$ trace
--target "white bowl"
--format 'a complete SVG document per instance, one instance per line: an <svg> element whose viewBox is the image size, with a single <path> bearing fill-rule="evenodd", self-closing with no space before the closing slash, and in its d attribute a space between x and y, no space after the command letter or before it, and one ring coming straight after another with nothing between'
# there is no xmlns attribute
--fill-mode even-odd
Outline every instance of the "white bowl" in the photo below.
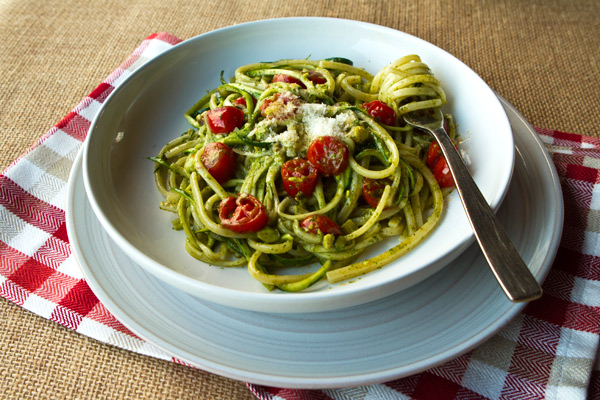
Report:
<svg viewBox="0 0 600 400"><path fill-rule="evenodd" d="M343 308L378 299L413 285L438 271L456 257L473 241L473 234L456 192L446 199L447 206L439 226L426 240L402 258L349 284L344 282L330 285L322 281L304 293L268 292L250 276L245 268L229 269L208 266L188 255L184 248L184 233L170 229L172 215L157 208L162 197L155 188L152 174L154 166L146 157L154 156L165 143L189 129L183 113L209 90L219 85L221 70L229 78L238 66L255 62L288 58L311 58L344 57L373 73L403 55L418 54L440 80L448 98L446 110L452 113L459 124L459 132L465 139L462 148L468 156L471 171L480 189L494 209L499 206L507 190L513 170L514 146L509 121L497 97L479 76L459 60L437 47L413 36L391 29L361 22L324 18L287 18L246 23L203 34L179 44L139 68L109 96L91 126L86 143L83 164L84 181L91 205L102 225L120 248L141 266L160 279L190 294L228 306L258 311L277 312L314 312ZM394 238L368 250L366 258L395 245Z"/></svg>

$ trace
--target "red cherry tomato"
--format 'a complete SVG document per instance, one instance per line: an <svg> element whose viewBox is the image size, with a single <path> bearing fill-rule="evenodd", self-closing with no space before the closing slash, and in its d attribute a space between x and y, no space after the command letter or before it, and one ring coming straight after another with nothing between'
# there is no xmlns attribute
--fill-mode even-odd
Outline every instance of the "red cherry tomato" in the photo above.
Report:
<svg viewBox="0 0 600 400"><path fill-rule="evenodd" d="M235 100L233 102L234 106L242 106L245 108L247 105L246 100L242 95Z"/></svg>
<svg viewBox="0 0 600 400"><path fill-rule="evenodd" d="M392 126L396 125L396 114L393 108L392 108L385 103L379 100L375 100L364 104L363 103L363 107L372 118L379 122L383 124Z"/></svg>
<svg viewBox="0 0 600 400"><path fill-rule="evenodd" d="M442 158L442 153L439 145L436 140L432 141L428 149L426 161L427 161L428 168L433 169L436 163L441 156Z"/></svg>
<svg viewBox="0 0 600 400"><path fill-rule="evenodd" d="M364 178L362 186L362 193L365 200L371 207L376 208L378 205L381 198L386 185L391 185L391 181L387 178L383 179L376 179Z"/></svg>
<svg viewBox="0 0 600 400"><path fill-rule="evenodd" d="M305 218L301 223L301 227L308 231L310 233L319 235L319 233L326 234L332 234L338 236L343 235L344 233L340 226L336 222L329 218L323 215L315 215Z"/></svg>
<svg viewBox="0 0 600 400"><path fill-rule="evenodd" d="M244 112L239 108L231 106L226 106L207 111L208 126L213 133L220 134L226 134L232 132L234 129L239 128L244 124Z"/></svg>
<svg viewBox="0 0 600 400"><path fill-rule="evenodd" d="M263 101L260 106L261 114L262 116L267 118L269 117L273 117L274 113L269 111L272 104L277 101L277 96L278 98L279 93L277 93L272 97L274 98L268 98Z"/></svg>
<svg viewBox="0 0 600 400"><path fill-rule="evenodd" d="M250 194L243 194L236 198L232 196L222 200L219 205L218 210L221 226L237 233L257 232L267 225L268 221L268 217L264 205L258 200Z"/></svg>
<svg viewBox="0 0 600 400"><path fill-rule="evenodd" d="M434 174L435 177L441 187L454 187L454 181L449 169L446 159L443 155L439 145L436 141L432 141L428 149L426 159L427 164Z"/></svg>
<svg viewBox="0 0 600 400"><path fill-rule="evenodd" d="M316 168L311 165L307 160L299 158L286 161L281 168L281 175L284 188L289 195L295 198L300 193L309 198L313 194L317 181L318 174Z"/></svg>
<svg viewBox="0 0 600 400"><path fill-rule="evenodd" d="M308 74L308 79L314 83L317 84L325 84L327 81L325 77L320 73L315 71L310 71Z"/></svg>
<svg viewBox="0 0 600 400"><path fill-rule="evenodd" d="M247 108L247 106L246 99L242 96L239 97L233 101L233 105L236 107L242 108L243 109ZM256 102L254 98L252 98L253 104L256 104Z"/></svg>
<svg viewBox="0 0 600 400"><path fill-rule="evenodd" d="M444 157L440 157L435 164L433 168L433 173L435 178L440 186L440 187L445 188L454 187L454 180L451 173L446 160Z"/></svg>
<svg viewBox="0 0 600 400"><path fill-rule="evenodd" d="M311 143L307 151L307 157L309 162L324 176L337 175L341 174L348 167L349 152L348 148L342 140L336 137L330 136L321 136Z"/></svg>
<svg viewBox="0 0 600 400"><path fill-rule="evenodd" d="M274 75L271 82L273 83L275 82L279 82L291 84L296 84L303 88L307 87L298 79L294 77L284 74L277 74L275 75Z"/></svg>
<svg viewBox="0 0 600 400"><path fill-rule="evenodd" d="M426 162L430 169L434 169L433 168L438 159L438 158L444 156L437 141L433 140L429 146L426 158ZM444 120L444 127L447 133L448 131L448 124L447 120ZM456 143L453 142L456 148ZM418 130L422 132L422 130Z"/></svg>
<svg viewBox="0 0 600 400"><path fill-rule="evenodd" d="M235 169L236 156L232 149L225 144L218 142L213 142L206 145L203 150L201 157L201 161L210 174L221 184L230 180L233 176Z"/></svg>

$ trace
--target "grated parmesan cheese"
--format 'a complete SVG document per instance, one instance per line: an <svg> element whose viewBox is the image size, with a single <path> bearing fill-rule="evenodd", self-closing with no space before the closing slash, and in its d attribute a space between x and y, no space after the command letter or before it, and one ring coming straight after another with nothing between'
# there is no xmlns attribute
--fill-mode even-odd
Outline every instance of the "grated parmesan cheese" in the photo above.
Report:
<svg viewBox="0 0 600 400"><path fill-rule="evenodd" d="M288 156L293 157L301 153L305 153L309 145L317 138L323 136L332 136L344 138L353 125L355 117L348 113L341 113L333 117L326 117L327 107L325 104L312 103L305 103L300 105L297 109L296 117L286 121L286 130L279 133L275 133L275 127L281 123L281 121L266 119L257 124L257 128L263 129L263 136L262 140L266 142L278 142L285 148ZM253 136L256 132L252 132L249 136Z"/></svg>
<svg viewBox="0 0 600 400"><path fill-rule="evenodd" d="M344 137L351 126L352 117L345 113L339 114L334 117L325 117L327 106L323 104L304 104L299 109L300 113L307 137L311 142L315 139L322 136L329 136Z"/></svg>

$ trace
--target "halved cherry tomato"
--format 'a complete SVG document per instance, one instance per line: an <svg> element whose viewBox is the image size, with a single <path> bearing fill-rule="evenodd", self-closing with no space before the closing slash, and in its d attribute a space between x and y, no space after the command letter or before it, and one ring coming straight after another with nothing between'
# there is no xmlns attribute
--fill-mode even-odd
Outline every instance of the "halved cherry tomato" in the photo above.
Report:
<svg viewBox="0 0 600 400"><path fill-rule="evenodd" d="M427 164L434 174L435 177L441 187L454 187L454 180L451 174L445 158L442 154L439 144L434 139L431 143L428 149L426 159Z"/></svg>
<svg viewBox="0 0 600 400"><path fill-rule="evenodd" d="M289 75L283 74L278 74L274 75L271 82L273 83L275 82L279 82L291 84L296 84L303 88L306 88L304 84L298 79Z"/></svg>
<svg viewBox="0 0 600 400"><path fill-rule="evenodd" d="M454 180L449 168L446 160L444 157L440 157L435 164L433 168L433 172L434 176L440 187L445 188L453 187L455 185Z"/></svg>
<svg viewBox="0 0 600 400"><path fill-rule="evenodd" d="M237 198L231 196L222 200L219 205L218 210L221 226L237 233L257 232L267 225L268 221L268 217L264 205L252 195L246 193Z"/></svg>
<svg viewBox="0 0 600 400"><path fill-rule="evenodd" d="M236 156L232 149L224 143L216 142L211 142L204 147L201 157L201 161L210 174L221 184L231 179L235 171Z"/></svg>
<svg viewBox="0 0 600 400"><path fill-rule="evenodd" d="M439 145L436 140L432 141L428 149L427 154L426 160L427 164L430 169L433 169L436 163L441 156L442 158L442 153Z"/></svg>
<svg viewBox="0 0 600 400"><path fill-rule="evenodd" d="M308 74L308 79L312 82L316 84L325 84L327 81L325 77L320 73L316 71L310 71Z"/></svg>
<svg viewBox="0 0 600 400"><path fill-rule="evenodd" d="M381 179L376 179L364 178L362 186L362 193L365 200L371 207L376 208L378 205L381 198L386 185L391 185L391 180L387 178Z"/></svg>
<svg viewBox="0 0 600 400"><path fill-rule="evenodd" d="M213 133L222 134L226 134L232 132L234 129L239 128L244 124L244 112L239 108L231 106L226 106L207 111L208 126Z"/></svg>
<svg viewBox="0 0 600 400"><path fill-rule="evenodd" d="M233 105L236 107L242 108L243 109L247 108L247 106L246 99L242 96L239 97L233 101ZM256 104L256 102L254 98L252 98L253 102L253 104Z"/></svg>
<svg viewBox="0 0 600 400"><path fill-rule="evenodd" d="M295 198L300 193L307 197L312 196L317 182L318 174L317 169L305 159L298 158L296 159L288 160L281 166L281 175L284 188L289 195Z"/></svg>
<svg viewBox="0 0 600 400"><path fill-rule="evenodd" d="M301 227L308 231L309 233L318 235L319 233L326 234L332 234L336 236L344 235L344 233L340 226L334 221L328 217L321 215L313 215L304 219L301 223Z"/></svg>
<svg viewBox="0 0 600 400"><path fill-rule="evenodd" d="M246 100L242 95L235 100L233 102L234 106L241 106L246 107L247 105Z"/></svg>
<svg viewBox="0 0 600 400"><path fill-rule="evenodd" d="M311 143L307 151L307 157L309 162L324 176L337 175L341 174L348 167L349 152L348 148L342 140L336 137L330 136L321 136Z"/></svg>
<svg viewBox="0 0 600 400"><path fill-rule="evenodd" d="M442 152L438 143L436 140L433 140L430 145L427 152L426 161L430 169L433 169L438 159L438 158L442 157ZM444 128L448 133L448 120L444 120ZM456 143L454 143L454 144L456 148ZM419 131L423 132L422 130Z"/></svg>
<svg viewBox="0 0 600 400"><path fill-rule="evenodd" d="M385 103L379 100L376 100L363 104L363 107L371 117L382 124L392 126L396 125L396 114L393 108L389 106Z"/></svg>

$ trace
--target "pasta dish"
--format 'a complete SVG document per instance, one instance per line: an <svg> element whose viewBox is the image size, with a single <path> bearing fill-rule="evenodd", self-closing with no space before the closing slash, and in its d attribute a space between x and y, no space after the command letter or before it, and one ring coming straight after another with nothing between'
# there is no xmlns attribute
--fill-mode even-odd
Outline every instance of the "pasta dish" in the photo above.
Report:
<svg viewBox="0 0 600 400"><path fill-rule="evenodd" d="M402 115L416 110L440 107L446 102L445 93L427 65L415 54L395 61L373 75L344 58L287 60L239 66L230 80L221 79L221 85L211 90L184 114L191 128L164 146L153 160L156 166L154 174L157 187L164 197L159 208L174 214L172 228L185 232L185 248L191 256L210 265L225 267L248 267L249 274L269 290L302 291L324 278L333 283L350 280L382 267L414 248L437 226L443 211L444 197L453 188L453 181L444 158L429 134L412 128L403 122ZM368 260L359 260L365 249L389 236L398 237L398 244ZM457 135L452 115L445 114L446 129L452 139ZM306 266L306 273L292 275L280 272L286 268Z"/></svg>

